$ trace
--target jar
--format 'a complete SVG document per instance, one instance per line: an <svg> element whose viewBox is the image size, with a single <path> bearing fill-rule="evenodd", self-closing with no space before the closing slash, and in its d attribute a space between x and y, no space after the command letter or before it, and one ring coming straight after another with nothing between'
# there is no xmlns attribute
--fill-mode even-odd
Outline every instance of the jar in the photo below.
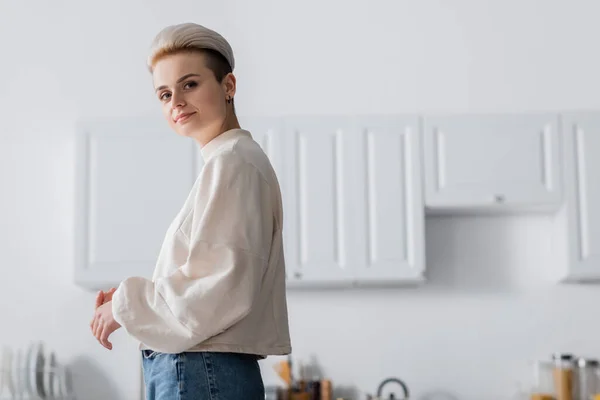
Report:
<svg viewBox="0 0 600 400"><path fill-rule="evenodd" d="M533 362L533 384L530 390L531 394L529 399L533 400L555 400L555 388L553 374L554 365L553 362L546 360Z"/></svg>
<svg viewBox="0 0 600 400"><path fill-rule="evenodd" d="M576 392L578 395L578 399L583 400L592 400L596 395L600 394L600 383L599 379L600 361L593 359L578 358L577 362L576 385Z"/></svg>
<svg viewBox="0 0 600 400"><path fill-rule="evenodd" d="M558 353L552 356L553 362L553 378L556 396L556 400L574 400L574 394L573 387L575 363L573 355Z"/></svg>

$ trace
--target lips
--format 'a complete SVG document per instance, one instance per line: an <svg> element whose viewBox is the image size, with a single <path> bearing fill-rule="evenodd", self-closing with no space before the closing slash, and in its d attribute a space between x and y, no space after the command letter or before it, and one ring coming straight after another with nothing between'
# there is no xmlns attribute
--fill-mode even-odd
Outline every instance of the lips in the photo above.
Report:
<svg viewBox="0 0 600 400"><path fill-rule="evenodd" d="M176 123L185 121L186 120L192 115L195 113L193 112L189 113L183 113L178 115L174 118L174 122Z"/></svg>

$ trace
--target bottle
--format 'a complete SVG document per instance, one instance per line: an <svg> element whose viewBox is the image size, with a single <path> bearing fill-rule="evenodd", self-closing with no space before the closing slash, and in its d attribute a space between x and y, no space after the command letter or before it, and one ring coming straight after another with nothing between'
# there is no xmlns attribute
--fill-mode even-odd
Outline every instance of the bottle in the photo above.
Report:
<svg viewBox="0 0 600 400"><path fill-rule="evenodd" d="M553 378L556 395L556 400L574 400L573 382L574 370L574 358L572 354L567 354L557 353L552 356L553 362Z"/></svg>
<svg viewBox="0 0 600 400"><path fill-rule="evenodd" d="M321 395L321 400L333 400L333 396L332 385L331 381L326 379L322 379L320 383Z"/></svg>
<svg viewBox="0 0 600 400"><path fill-rule="evenodd" d="M320 380L316 379L313 379L310 383L309 387L311 395L311 400L321 400L321 384Z"/></svg>
<svg viewBox="0 0 600 400"><path fill-rule="evenodd" d="M534 362L534 381L531 390L530 400L554 400L555 387L554 383L553 374L554 365L553 361L542 360Z"/></svg>
<svg viewBox="0 0 600 400"><path fill-rule="evenodd" d="M577 361L577 367L575 376L576 378L576 382L575 391L579 399L586 400L592 399L594 395L598 394L600 390L598 378L599 378L599 370L600 364L598 360L592 359L579 358Z"/></svg>

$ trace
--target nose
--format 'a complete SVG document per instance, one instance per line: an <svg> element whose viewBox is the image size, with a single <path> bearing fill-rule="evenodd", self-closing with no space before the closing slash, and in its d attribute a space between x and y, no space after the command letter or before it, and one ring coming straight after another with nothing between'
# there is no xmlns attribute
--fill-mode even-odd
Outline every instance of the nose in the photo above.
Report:
<svg viewBox="0 0 600 400"><path fill-rule="evenodd" d="M174 91L172 95L171 103L173 109L185 106L185 100L183 94L180 94L179 91Z"/></svg>

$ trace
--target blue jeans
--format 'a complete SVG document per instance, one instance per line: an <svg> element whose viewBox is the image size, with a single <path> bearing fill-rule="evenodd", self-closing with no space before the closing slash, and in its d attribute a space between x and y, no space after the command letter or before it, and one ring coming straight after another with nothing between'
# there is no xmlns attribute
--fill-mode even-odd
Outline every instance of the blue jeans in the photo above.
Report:
<svg viewBox="0 0 600 400"><path fill-rule="evenodd" d="M205 352L187 352L175 354L160 353L149 350L142 350L144 380L147 400L265 400L265 392L257 357L252 355L233 353Z"/></svg>

